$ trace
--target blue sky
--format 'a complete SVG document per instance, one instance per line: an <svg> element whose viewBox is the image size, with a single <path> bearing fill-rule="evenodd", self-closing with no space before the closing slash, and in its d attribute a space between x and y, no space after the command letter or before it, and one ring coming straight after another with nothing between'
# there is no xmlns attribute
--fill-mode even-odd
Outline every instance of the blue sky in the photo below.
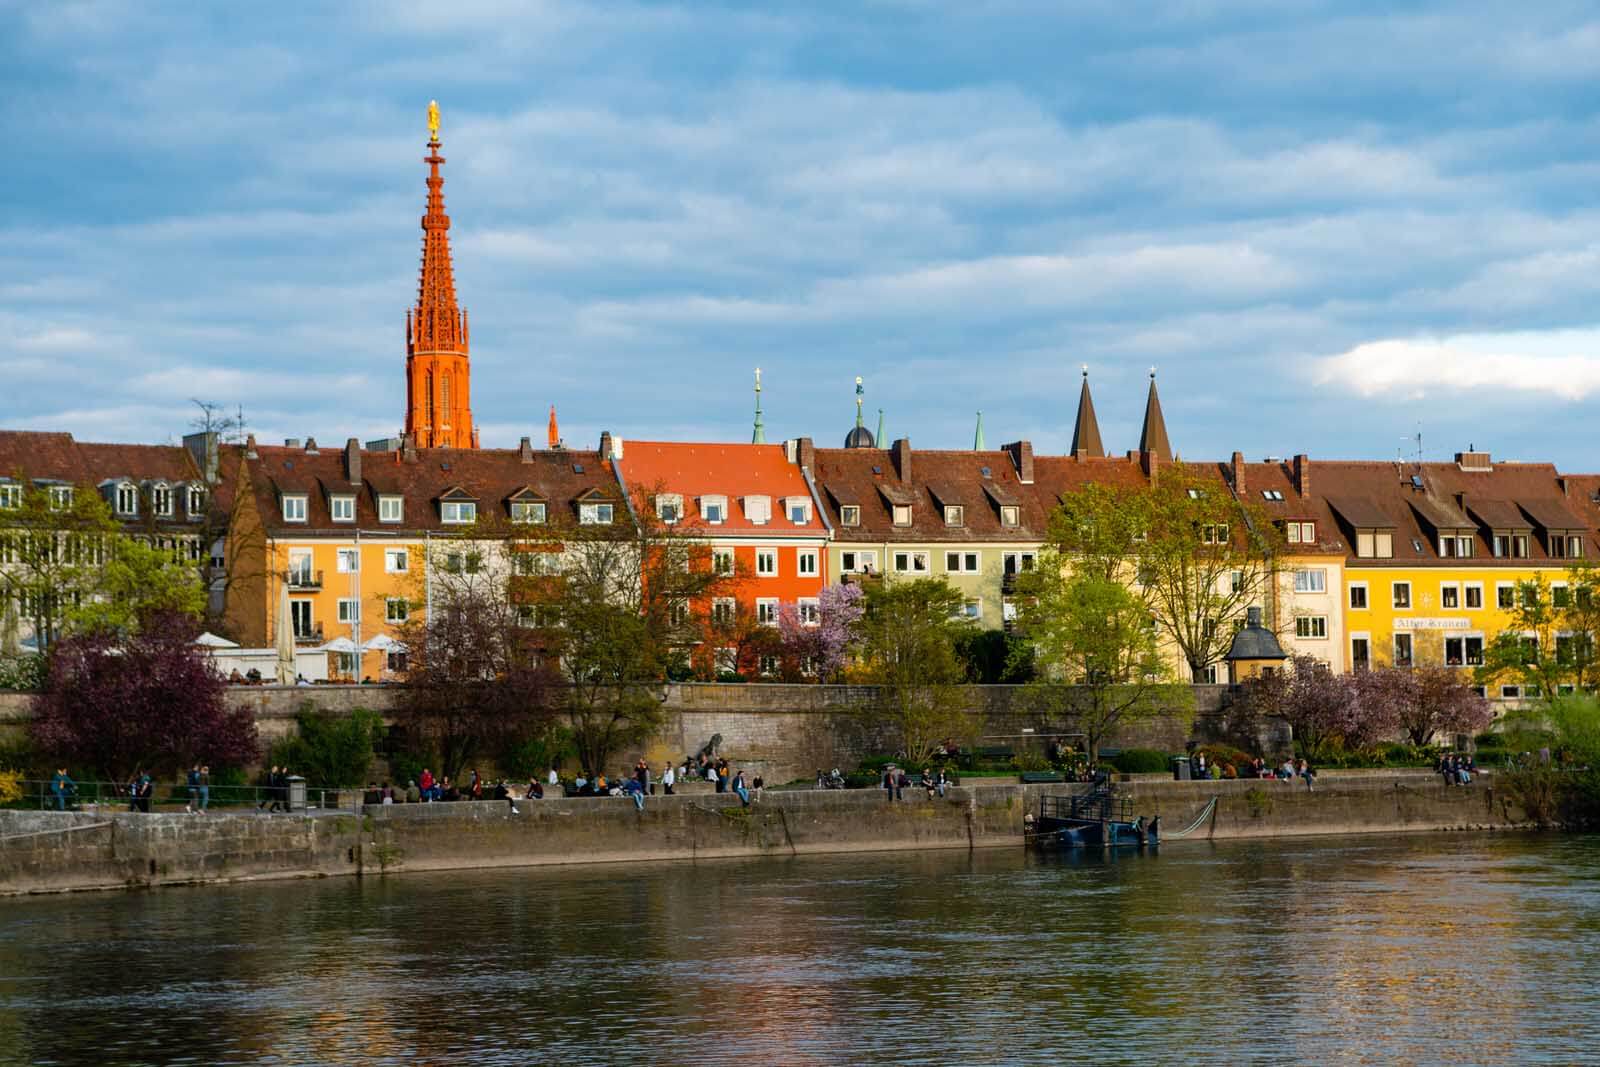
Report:
<svg viewBox="0 0 1600 1067"><path fill-rule="evenodd" d="M1133 2L777 5L388 2L344 6L0 2L9 191L0 202L0 353L7 428L69 429L83 439L169 440L188 428L191 396L240 405L260 436L376 437L397 431L403 413L403 314L416 295L427 100L439 99L459 296L472 317L474 408L486 445L542 438L548 405L557 404L568 443L592 445L603 428L632 438L748 439L753 368L763 368L768 439L807 434L834 445L851 425L854 376L866 377L868 416L921 447L968 447L979 408L990 445L1025 437L1046 452L1068 447L1080 364L1088 364L1108 448L1134 447L1149 367L1156 366L1173 444L1183 456L1390 458L1420 426L1430 459L1474 444L1501 456L1600 470L1594 415L1600 386L1600 12L1588 3Z"/></svg>

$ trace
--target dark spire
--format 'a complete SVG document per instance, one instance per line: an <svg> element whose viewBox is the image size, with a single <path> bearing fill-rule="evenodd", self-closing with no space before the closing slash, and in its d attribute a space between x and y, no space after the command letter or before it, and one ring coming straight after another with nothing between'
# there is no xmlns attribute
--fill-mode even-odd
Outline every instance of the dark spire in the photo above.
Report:
<svg viewBox="0 0 1600 1067"><path fill-rule="evenodd" d="M1071 447L1071 451L1074 455L1083 454L1088 457L1101 458L1106 456L1093 405L1085 366L1084 367L1076 420Z"/></svg>
<svg viewBox="0 0 1600 1067"><path fill-rule="evenodd" d="M1158 461L1170 463L1174 460L1160 404L1155 382L1155 372L1153 367L1150 374L1150 384L1139 447L1141 453L1152 453Z"/></svg>

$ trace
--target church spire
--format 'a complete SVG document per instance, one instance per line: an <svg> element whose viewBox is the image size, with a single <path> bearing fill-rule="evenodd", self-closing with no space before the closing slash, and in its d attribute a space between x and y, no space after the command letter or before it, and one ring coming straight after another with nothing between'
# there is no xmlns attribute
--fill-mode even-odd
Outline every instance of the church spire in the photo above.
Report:
<svg viewBox="0 0 1600 1067"><path fill-rule="evenodd" d="M1105 452L1094 409L1088 381L1087 366L1084 367L1076 420L1071 447L1072 455L1096 458L1104 458Z"/></svg>
<svg viewBox="0 0 1600 1067"><path fill-rule="evenodd" d="M1165 424L1155 382L1155 370L1152 366L1150 373L1150 384L1139 447L1140 453L1151 453L1159 462L1172 463L1172 451Z"/></svg>
<svg viewBox="0 0 1600 1067"><path fill-rule="evenodd" d="M561 441L558 424L556 407L553 403L550 407L547 431L547 439L548 447L553 450L559 448Z"/></svg>
<svg viewBox="0 0 1600 1067"><path fill-rule="evenodd" d="M424 236L417 302L407 315L407 365L408 395L406 433L421 447L477 448L470 407L468 316L457 305L449 240L450 219L444 205L439 115L437 103L430 101L428 110L429 142L426 212L420 221Z"/></svg>
<svg viewBox="0 0 1600 1067"><path fill-rule="evenodd" d="M977 419L973 449L976 451L982 451L986 449L983 427L982 413L981 410L977 412Z"/></svg>
<svg viewBox="0 0 1600 1067"><path fill-rule="evenodd" d="M878 417L877 428L875 436L875 442L882 442L885 440L884 409L878 408Z"/></svg>
<svg viewBox="0 0 1600 1067"><path fill-rule="evenodd" d="M756 368L754 389L755 393L755 414L752 440L752 444L766 444L765 431L761 405L761 395L762 389L760 368Z"/></svg>

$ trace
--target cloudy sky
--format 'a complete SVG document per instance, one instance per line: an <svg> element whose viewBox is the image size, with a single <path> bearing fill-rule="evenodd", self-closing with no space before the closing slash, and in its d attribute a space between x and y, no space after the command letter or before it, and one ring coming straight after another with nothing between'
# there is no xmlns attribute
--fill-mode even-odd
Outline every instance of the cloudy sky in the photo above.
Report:
<svg viewBox="0 0 1600 1067"><path fill-rule="evenodd" d="M1188 458L1280 455L1391 458L1420 427L1430 459L1474 444L1504 458L1551 459L1570 470L1600 470L1600 16L1592 3L1320 3L1307 0L1026 3L843 2L821 6L384 0L314 15L305 6L0 1L8 186L0 206L0 354L7 428L67 429L86 439L168 440L187 430L194 396L238 406L262 438L386 436L403 418L403 312L416 295L427 100L440 100L458 291L473 320L474 408L487 445L541 437L553 402L570 444L592 444L603 428L634 438L749 439L752 369L763 368L768 439L807 434L834 444L852 424L854 375L866 377L868 418L923 447L969 447L979 408L990 445L1026 436L1044 451L1067 448L1081 364L1088 364L1108 448L1134 447L1149 367L1156 366L1174 446Z"/></svg>

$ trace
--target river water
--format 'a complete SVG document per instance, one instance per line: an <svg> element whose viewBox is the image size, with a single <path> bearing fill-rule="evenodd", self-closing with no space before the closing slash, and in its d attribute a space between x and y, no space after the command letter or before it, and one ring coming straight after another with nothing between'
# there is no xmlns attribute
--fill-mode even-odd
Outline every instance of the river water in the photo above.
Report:
<svg viewBox="0 0 1600 1067"><path fill-rule="evenodd" d="M412 875L0 901L0 1063L768 1064L1141 1062L1600 1063L1600 839L1465 835L1170 844L1157 855L1026 856L1021 849Z"/></svg>

